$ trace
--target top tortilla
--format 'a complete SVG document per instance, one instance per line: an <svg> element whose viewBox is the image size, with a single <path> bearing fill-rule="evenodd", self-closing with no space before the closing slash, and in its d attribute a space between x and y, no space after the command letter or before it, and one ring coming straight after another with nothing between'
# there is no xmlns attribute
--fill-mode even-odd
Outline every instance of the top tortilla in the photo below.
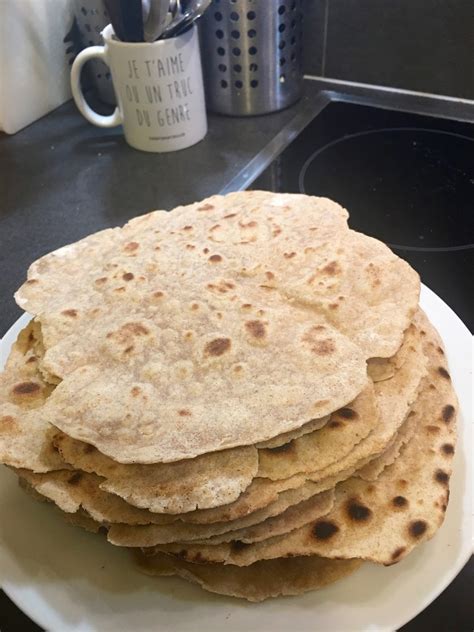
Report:
<svg viewBox="0 0 474 632"><path fill-rule="evenodd" d="M347 212L329 200L297 195L278 195L266 192L249 192L219 196L167 213L158 211L131 221L125 227L101 232L46 256L31 266L27 281L17 294L18 304L39 317L45 350L43 372L61 380L41 414L72 437L92 444L119 463L171 462L218 450L265 441L324 416L352 401L366 385L366 359L392 356L398 348L418 302L419 280L415 272L380 242L347 229Z"/></svg>

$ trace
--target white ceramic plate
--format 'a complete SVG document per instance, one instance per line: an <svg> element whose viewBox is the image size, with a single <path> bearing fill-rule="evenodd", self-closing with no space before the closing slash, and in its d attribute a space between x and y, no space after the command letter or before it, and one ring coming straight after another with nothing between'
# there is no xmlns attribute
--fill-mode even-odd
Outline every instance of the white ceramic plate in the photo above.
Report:
<svg viewBox="0 0 474 632"><path fill-rule="evenodd" d="M421 304L445 342L452 378L461 403L459 438L451 484L451 498L444 525L433 540L421 546L399 564L388 568L367 564L351 576L325 589L298 597L276 599L255 605L239 600L215 596L175 578L148 578L135 571L129 561L127 552L107 544L103 539L67 525L48 506L35 502L19 489L14 475L5 468L0 468L0 582L5 592L28 615L41 626L51 631L92 631L205 630L210 632L273 631L376 631L397 629L411 619L435 599L463 567L472 552L470 465L472 404L471 400L472 338L468 330L451 309L429 289L422 287ZM30 317L23 315L4 337L0 353L0 366L5 361L11 345Z"/></svg>

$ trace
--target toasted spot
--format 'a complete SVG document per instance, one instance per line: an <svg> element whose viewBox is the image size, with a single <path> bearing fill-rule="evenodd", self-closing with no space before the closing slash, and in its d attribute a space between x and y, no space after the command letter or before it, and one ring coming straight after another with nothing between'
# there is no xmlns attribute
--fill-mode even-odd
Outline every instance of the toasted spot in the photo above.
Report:
<svg viewBox="0 0 474 632"><path fill-rule="evenodd" d="M192 414L189 410L185 409L182 409L178 411L179 416L183 417L187 416L191 416Z"/></svg>
<svg viewBox="0 0 474 632"><path fill-rule="evenodd" d="M217 338L207 344L204 351L206 355L211 356L221 356L231 348L231 340L228 338Z"/></svg>
<svg viewBox="0 0 474 632"><path fill-rule="evenodd" d="M451 405L447 405L443 408L442 413L442 417L445 422L448 423L452 420L455 414L455 410L454 406Z"/></svg>
<svg viewBox="0 0 474 632"><path fill-rule="evenodd" d="M222 261L222 256L218 254L213 254L215 255L211 255L208 260L213 263L216 263Z"/></svg>
<svg viewBox="0 0 474 632"><path fill-rule="evenodd" d="M408 504L408 500L404 497L399 495L393 498L392 501L393 506L397 507L398 508L406 507Z"/></svg>
<svg viewBox="0 0 474 632"><path fill-rule="evenodd" d="M440 432L440 428L438 426L432 425L428 425L424 427L429 434L437 434Z"/></svg>
<svg viewBox="0 0 474 632"><path fill-rule="evenodd" d="M84 445L83 451L84 453L89 454L95 451L96 449L94 445L88 443Z"/></svg>
<svg viewBox="0 0 474 632"><path fill-rule="evenodd" d="M31 356L27 361L28 365L29 363L33 363L37 361L37 358L35 356Z"/></svg>
<svg viewBox="0 0 474 632"><path fill-rule="evenodd" d="M406 547L398 547L398 548L394 550L391 556L391 559L394 560L398 559L405 551L406 549Z"/></svg>
<svg viewBox="0 0 474 632"><path fill-rule="evenodd" d="M202 205L197 208L197 211L208 211L214 209L214 206L211 204L207 203Z"/></svg>
<svg viewBox="0 0 474 632"><path fill-rule="evenodd" d="M334 536L339 530L339 527L335 523L330 521L320 520L314 524L312 530L312 534L316 539L323 540L327 540Z"/></svg>
<svg viewBox="0 0 474 632"><path fill-rule="evenodd" d="M337 428L343 425L340 421L334 420L332 421L330 421L328 425L329 425L330 428Z"/></svg>
<svg viewBox="0 0 474 632"><path fill-rule="evenodd" d="M139 247L139 243L133 241L128 243L124 246L124 250L127 252L132 252L138 249Z"/></svg>
<svg viewBox="0 0 474 632"><path fill-rule="evenodd" d="M231 214L228 214L224 216L223 215L223 219L227 219L235 217L238 214L234 213L229 213Z"/></svg>
<svg viewBox="0 0 474 632"><path fill-rule="evenodd" d="M329 262L321 271L329 275L334 275L339 274L341 270L340 267L336 261Z"/></svg>
<svg viewBox="0 0 474 632"><path fill-rule="evenodd" d="M95 280L95 284L100 285L105 283L106 281L107 283L107 277L101 277Z"/></svg>
<svg viewBox="0 0 474 632"><path fill-rule="evenodd" d="M137 386L133 386L131 390L131 393L133 397L137 397L141 392L141 389Z"/></svg>
<svg viewBox="0 0 474 632"><path fill-rule="evenodd" d="M126 353L127 354L132 352L134 348L134 345L131 345L126 348L125 347L124 353Z"/></svg>
<svg viewBox="0 0 474 632"><path fill-rule="evenodd" d="M290 259L296 256L296 252L291 252L289 253L284 253L283 255L286 259Z"/></svg>
<svg viewBox="0 0 474 632"><path fill-rule="evenodd" d="M247 303L242 305L242 309L251 309L252 305Z"/></svg>
<svg viewBox="0 0 474 632"><path fill-rule="evenodd" d="M427 529L427 525L426 521L422 520L417 520L411 522L408 527L409 534L416 539L420 538L425 532Z"/></svg>
<svg viewBox="0 0 474 632"><path fill-rule="evenodd" d="M336 347L333 340L331 338L327 338L323 340L319 340L315 339L312 333L318 329L314 326L308 333L303 336L303 342L308 342L310 347L311 351L317 355L329 355L335 351Z"/></svg>
<svg viewBox="0 0 474 632"><path fill-rule="evenodd" d="M373 512L367 507L355 499L349 499L346 504L346 510L348 515L352 520L357 522L361 522L369 520Z"/></svg>
<svg viewBox="0 0 474 632"><path fill-rule="evenodd" d="M17 384L13 387L12 392L16 395L27 395L34 394L38 393L41 389L40 385L34 382L22 382Z"/></svg>
<svg viewBox="0 0 474 632"><path fill-rule="evenodd" d="M203 250L204 255L205 254L208 254L209 252L209 250L206 246Z"/></svg>
<svg viewBox="0 0 474 632"><path fill-rule="evenodd" d="M443 349L441 349L443 348L439 346L438 345L437 350L440 355L445 355L445 353Z"/></svg>
<svg viewBox="0 0 474 632"><path fill-rule="evenodd" d="M183 230L188 231L193 229L194 228L190 225L187 225L183 227Z"/></svg>
<svg viewBox="0 0 474 632"><path fill-rule="evenodd" d="M245 543L239 540L235 540L231 542L231 548L233 552L239 552L248 547L250 543Z"/></svg>
<svg viewBox="0 0 474 632"><path fill-rule="evenodd" d="M444 454L449 456L454 454L454 452L455 450L453 445L451 444L446 443L441 446L441 450Z"/></svg>
<svg viewBox="0 0 474 632"><path fill-rule="evenodd" d="M74 318L77 316L77 310L73 309L67 309L62 311L62 314L69 317Z"/></svg>
<svg viewBox="0 0 474 632"><path fill-rule="evenodd" d="M158 298L160 298L164 296L164 293L161 291L156 291L153 293L153 297Z"/></svg>
<svg viewBox="0 0 474 632"><path fill-rule="evenodd" d="M198 310L199 308L199 304L197 303L192 303L191 305L191 309L194 311Z"/></svg>
<svg viewBox="0 0 474 632"><path fill-rule="evenodd" d="M186 247L186 249L190 250L194 250L196 248L195 245L191 244L187 244Z"/></svg>
<svg viewBox="0 0 474 632"><path fill-rule="evenodd" d="M151 332L143 325L140 323L136 323L132 322L128 323L121 327L121 330L137 336L143 335L147 335Z"/></svg>
<svg viewBox="0 0 474 632"><path fill-rule="evenodd" d="M75 485L79 483L83 476L82 472L76 471L68 478L68 483L72 485Z"/></svg>
<svg viewBox="0 0 474 632"><path fill-rule="evenodd" d="M114 292L119 293L121 293L125 291L127 289L123 286L121 286L119 287L114 289Z"/></svg>
<svg viewBox="0 0 474 632"><path fill-rule="evenodd" d="M129 272L122 274L122 276L123 280L128 281L129 281L133 280L134 276L133 273Z"/></svg>
<svg viewBox="0 0 474 632"><path fill-rule="evenodd" d="M339 308L339 307L338 303L332 303L329 305L329 309L334 310Z"/></svg>
<svg viewBox="0 0 474 632"><path fill-rule="evenodd" d="M266 334L265 326L263 322L258 320L253 320L245 322L245 326L250 335L251 335L255 338L260 339L264 338Z"/></svg>
<svg viewBox="0 0 474 632"><path fill-rule="evenodd" d="M450 380L450 376L447 370L443 367L440 367L437 369L439 374L444 378Z"/></svg>
<svg viewBox="0 0 474 632"><path fill-rule="evenodd" d="M449 474L440 469L438 469L435 473L434 477L436 481L437 482L445 486L448 485L449 481Z"/></svg>
<svg viewBox="0 0 474 632"><path fill-rule="evenodd" d="M9 415L4 416L0 417L0 429L2 432L9 431L11 432L17 428L17 424L15 418Z"/></svg>
<svg viewBox="0 0 474 632"><path fill-rule="evenodd" d="M26 284L31 285L35 284L39 282L38 279L30 279L26 281Z"/></svg>
<svg viewBox="0 0 474 632"><path fill-rule="evenodd" d="M357 412L347 407L342 408L335 412L335 414L344 419L355 420L358 416Z"/></svg>

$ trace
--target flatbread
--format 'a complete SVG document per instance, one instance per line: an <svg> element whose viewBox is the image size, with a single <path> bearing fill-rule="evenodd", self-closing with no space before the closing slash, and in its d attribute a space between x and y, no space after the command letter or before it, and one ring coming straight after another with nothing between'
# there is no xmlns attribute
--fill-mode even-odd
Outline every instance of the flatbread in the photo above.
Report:
<svg viewBox="0 0 474 632"><path fill-rule="evenodd" d="M158 513L179 514L201 508L209 508L228 504L238 499L241 494L250 484L257 472L258 458L257 450L252 446L246 446L199 456L193 459L173 463L148 465L134 464L121 464L100 453L94 446L72 439L63 433L58 433L53 440L64 460L80 470L98 475L106 479L100 483L100 489L116 494L132 505Z"/></svg>
<svg viewBox="0 0 474 632"><path fill-rule="evenodd" d="M109 542L117 546L136 547L148 547L163 543L193 541L210 537L213 533L226 535L218 535L219 541L229 541L234 540L242 535L246 538L255 541L284 533L291 529L296 528L308 521L326 515L332 508L334 501L334 489L311 497L307 500L291 507L279 515L259 523L255 526L244 529L234 530L236 525L232 523L214 525L190 525L179 521L167 526L150 525L144 526L130 526L126 524L115 524L110 526L107 536Z"/></svg>
<svg viewBox="0 0 474 632"><path fill-rule="evenodd" d="M331 558L359 558L387 565L395 563L404 557L416 546L433 536L443 521L449 498L449 481L452 459L455 448L457 399L451 384L441 340L432 326L422 314L417 319L424 333L424 351L429 359L429 371L413 411L417 421L416 430L412 438L402 449L400 455L393 464L385 469L376 481L369 483L357 477L353 477L337 486L335 507L326 517L287 534L253 544L243 545L238 543L211 545L165 545L157 547L160 551L177 554L188 561L221 563L245 566L262 559L270 559L292 555L318 555Z"/></svg>
<svg viewBox="0 0 474 632"><path fill-rule="evenodd" d="M77 471L62 470L43 474L36 474L24 469L16 469L16 474L32 489L42 498L46 498L53 502L65 513L75 513L81 510L85 511L94 520L101 523L125 523L131 525L162 524L170 524L176 521L176 517L171 515L156 514L130 505L118 496L105 492L100 489L101 478L93 474Z"/></svg>
<svg viewBox="0 0 474 632"><path fill-rule="evenodd" d="M295 439L319 429L323 428L330 419L330 414L324 417L311 420L299 428L279 435L266 441L257 443L256 446L259 449L274 448L279 447Z"/></svg>
<svg viewBox="0 0 474 632"><path fill-rule="evenodd" d="M92 444L114 460L125 463L171 462L244 444L254 444L291 431L346 405L360 393L366 381L366 360L371 357L391 357L396 351L416 308L420 282L415 272L380 242L347 229L347 211L323 198L262 192L243 192L214 198L167 213L157 212L132 220L123 229L107 230L44 257L31 266L27 282L17 293L18 304L39 317L45 349L44 370L62 380L46 403L44 415L67 435Z"/></svg>
<svg viewBox="0 0 474 632"><path fill-rule="evenodd" d="M323 469L339 461L353 450L355 446L373 430L379 421L379 412L376 401L373 383L369 382L366 387L353 402L332 414L328 423L318 430L295 439L285 445L275 448L259 450L258 476L275 480L289 478L297 474L307 474L319 469Z"/></svg>
<svg viewBox="0 0 474 632"><path fill-rule="evenodd" d="M258 562L250 566L241 568L234 566L191 564L169 555L161 554L149 557L135 549L135 560L140 571L148 575L157 576L171 576L176 575L186 580L199 585L207 591L223 595L242 598L252 602L259 602L271 597L295 595L321 588L342 578L357 570L362 563L358 560L329 560L317 557L301 557L290 559L281 559Z"/></svg>
<svg viewBox="0 0 474 632"><path fill-rule="evenodd" d="M38 472L46 472L69 467L63 461L52 445L52 438L56 430L41 417L37 415L37 410L41 408L52 390L51 386L45 382L38 368L38 361L33 348L32 326L31 322L19 335L18 339L12 347L4 372L0 374L0 462L15 467L23 467Z"/></svg>

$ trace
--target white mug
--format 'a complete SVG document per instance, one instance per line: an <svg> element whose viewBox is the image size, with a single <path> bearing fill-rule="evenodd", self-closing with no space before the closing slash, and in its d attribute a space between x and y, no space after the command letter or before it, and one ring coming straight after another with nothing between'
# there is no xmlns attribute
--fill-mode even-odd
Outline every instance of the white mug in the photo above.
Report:
<svg viewBox="0 0 474 632"><path fill-rule="evenodd" d="M108 25L103 31L104 46L93 46L82 51L75 59L71 72L71 84L73 96L77 106L85 118L94 125L107 128L122 125L127 143L136 149L152 152L167 152L186 148L200 141L207 133L207 124L200 54L196 25L177 37L148 43L136 43L122 42L115 36L112 26ZM81 69L85 62L97 57L109 66L118 104L114 112L108 116L98 114L86 102L80 86Z"/></svg>

